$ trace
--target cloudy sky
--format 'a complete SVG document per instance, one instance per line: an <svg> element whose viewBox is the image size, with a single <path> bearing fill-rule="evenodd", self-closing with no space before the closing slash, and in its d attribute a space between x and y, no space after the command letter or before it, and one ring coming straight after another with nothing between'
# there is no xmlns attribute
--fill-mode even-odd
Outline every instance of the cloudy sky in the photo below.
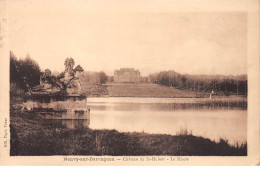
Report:
<svg viewBox="0 0 260 172"><path fill-rule="evenodd" d="M42 69L48 68L54 71L59 71L64 70L64 61L67 57L71 57L86 70L91 71L104 71L111 75L115 69L123 67L133 67L139 69L142 76L164 70L174 70L181 73L196 74L246 74L247 56L247 19L246 13L232 12L178 12L166 10L162 11L151 10L143 11L128 4L126 0L119 3L110 3L104 0L94 1L77 1L77 2L65 1L65 3L54 3L54 1L28 1L28 3L17 1L12 1L8 6L8 15L9 44L10 48L17 57L24 57L28 53L31 57L37 61Z"/></svg>

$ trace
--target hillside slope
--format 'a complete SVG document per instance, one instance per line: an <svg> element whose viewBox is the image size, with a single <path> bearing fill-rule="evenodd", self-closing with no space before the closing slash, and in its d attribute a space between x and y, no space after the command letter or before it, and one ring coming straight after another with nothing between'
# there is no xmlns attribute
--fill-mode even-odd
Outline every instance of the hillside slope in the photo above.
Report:
<svg viewBox="0 0 260 172"><path fill-rule="evenodd" d="M177 98L186 97L193 97L191 98L200 97L208 97L209 95L205 93L186 90L182 90L171 87L163 86L151 83L109 83L108 82L107 87L109 94L109 96L114 97L169 97L179 97Z"/></svg>

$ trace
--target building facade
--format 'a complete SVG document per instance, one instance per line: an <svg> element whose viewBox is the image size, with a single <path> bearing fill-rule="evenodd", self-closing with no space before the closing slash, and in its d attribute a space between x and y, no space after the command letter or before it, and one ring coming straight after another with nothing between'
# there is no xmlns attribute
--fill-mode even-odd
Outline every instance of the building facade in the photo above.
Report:
<svg viewBox="0 0 260 172"><path fill-rule="evenodd" d="M140 82L141 79L139 70L135 70L134 68L120 68L120 70L115 70L114 73L114 82Z"/></svg>

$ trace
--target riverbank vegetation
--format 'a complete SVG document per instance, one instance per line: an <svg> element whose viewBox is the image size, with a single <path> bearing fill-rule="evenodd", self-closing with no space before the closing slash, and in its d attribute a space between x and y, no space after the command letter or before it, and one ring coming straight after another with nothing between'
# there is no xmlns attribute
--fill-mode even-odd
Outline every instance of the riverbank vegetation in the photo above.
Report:
<svg viewBox="0 0 260 172"><path fill-rule="evenodd" d="M58 125L58 120L46 120L42 119L35 114L23 113L11 110L10 120L11 124L11 150L10 155L15 156L60 155L113 155L117 156L130 155L160 155L183 156L247 156L247 143L233 145L229 144L227 140L221 139L218 141L213 141L209 139L192 135L192 132L187 132L187 130L182 130L174 136L170 135L162 134L130 133L122 133L115 130L94 130L87 128L66 129L63 125Z"/></svg>

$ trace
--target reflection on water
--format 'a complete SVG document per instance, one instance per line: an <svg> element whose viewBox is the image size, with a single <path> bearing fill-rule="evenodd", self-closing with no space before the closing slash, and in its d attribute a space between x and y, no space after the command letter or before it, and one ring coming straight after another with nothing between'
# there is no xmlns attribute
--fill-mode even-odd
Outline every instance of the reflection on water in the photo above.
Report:
<svg viewBox="0 0 260 172"><path fill-rule="evenodd" d="M88 119L90 118L89 113L89 111L88 110L84 111L86 110L81 110L75 111L77 110L72 110L72 111L56 112L42 112L38 114L43 117L45 119L61 119L65 120L74 119L74 120L79 119Z"/></svg>
<svg viewBox="0 0 260 172"><path fill-rule="evenodd" d="M192 131L192 134L209 138L213 140L219 140L219 138L223 138L227 139L232 143L238 142L240 143L246 141L247 135L247 111L239 108L231 108L224 106L201 106L192 104L193 99L155 98L89 98L88 101L91 111L91 117L90 128L95 129L115 129L124 132L141 132L152 133L171 134L173 135L177 133L182 129L187 129L188 131ZM186 100L186 104L182 102Z"/></svg>
<svg viewBox="0 0 260 172"><path fill-rule="evenodd" d="M183 129L186 129L194 135L205 137L214 140L218 140L221 138L228 139L230 143L241 143L246 141L247 137L247 111L238 107L236 108L232 108L225 106L212 106L198 105L194 104L194 99L162 98L88 98L88 105L91 110L91 114L84 112L71 111L52 114L54 113L48 113L40 114L46 119L56 119L54 120L48 120L56 126L61 125L71 129L86 127L93 129L115 129L122 132L139 132L165 134L169 134L174 135Z"/></svg>
<svg viewBox="0 0 260 172"><path fill-rule="evenodd" d="M61 124L67 128L72 129L85 128L89 126L90 124L90 120L61 120L61 122L60 120Z"/></svg>
<svg viewBox="0 0 260 172"><path fill-rule="evenodd" d="M82 120L76 119L78 120L69 119L71 120L65 119L67 120L62 119L64 120L54 119L56 120L48 120L44 121L47 123L44 123L48 126L53 127L51 128L56 128L65 127L69 129L75 129L88 128L90 124L90 120L85 120L87 119Z"/></svg>
<svg viewBox="0 0 260 172"><path fill-rule="evenodd" d="M160 111L164 110L163 111L190 110L190 109L197 110L195 109L204 110L232 110L241 109L238 107L230 107L218 105L214 105L210 106L197 104L193 103L194 104L172 103L112 103L114 104L110 103L103 102L102 104L98 103L92 103L88 104L91 105L91 110L106 111Z"/></svg>
<svg viewBox="0 0 260 172"><path fill-rule="evenodd" d="M89 110L70 110L72 111L60 112L46 112L38 113L38 115L44 119L45 119L49 120L49 124L52 124L52 126L65 126L65 127L70 129L85 128L89 126L90 124L90 114Z"/></svg>

